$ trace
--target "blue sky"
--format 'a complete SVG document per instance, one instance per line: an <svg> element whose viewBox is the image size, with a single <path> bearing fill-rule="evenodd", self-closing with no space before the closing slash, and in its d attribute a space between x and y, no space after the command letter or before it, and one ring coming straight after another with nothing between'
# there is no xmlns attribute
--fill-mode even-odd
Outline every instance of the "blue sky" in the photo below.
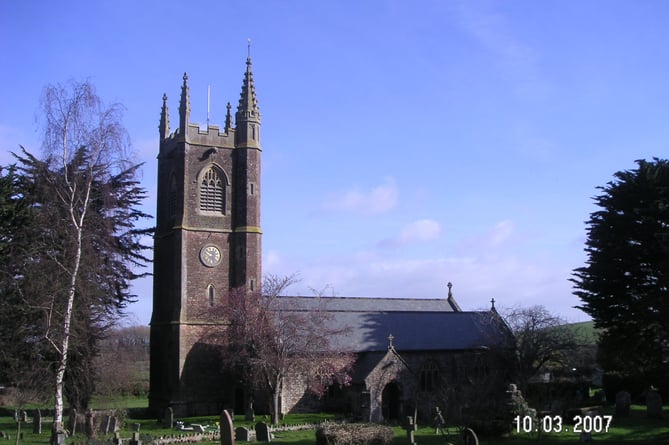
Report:
<svg viewBox="0 0 669 445"><path fill-rule="evenodd" d="M40 93L46 84L88 78L106 103L121 102L126 108L124 121L132 139L137 162L145 162L142 181L149 192L145 210L155 214L155 176L161 94L168 93L172 122L176 122L182 72L189 72L193 122L207 123L207 86L211 86L211 123L223 126L226 101L237 103L245 67L247 38L251 38L254 75L263 120L262 215L264 272L279 274L298 273L302 281L290 289L294 294L309 295L312 287L339 296L445 297L449 280L462 309L488 308L493 296L501 307L541 304L571 321L586 320L568 281L572 270L584 264L585 221L595 208L591 199L616 171L635 167L634 159L666 156L669 140L669 3L662 1L269 1L151 2L147 1L51 2L1 2L0 7L0 52L4 61L0 76L0 164L7 164L20 143L35 153L41 147L35 123ZM135 286L140 300L130 308L135 321L144 324L150 320L151 283L146 279Z"/></svg>

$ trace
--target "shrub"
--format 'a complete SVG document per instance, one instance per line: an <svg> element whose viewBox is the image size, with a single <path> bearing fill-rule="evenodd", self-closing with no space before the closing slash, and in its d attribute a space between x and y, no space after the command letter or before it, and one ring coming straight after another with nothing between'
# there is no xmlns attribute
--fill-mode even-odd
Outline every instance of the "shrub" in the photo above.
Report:
<svg viewBox="0 0 669 445"><path fill-rule="evenodd" d="M382 425L372 424L324 424L316 430L316 441L317 445L389 445L393 438L393 431L391 427Z"/></svg>

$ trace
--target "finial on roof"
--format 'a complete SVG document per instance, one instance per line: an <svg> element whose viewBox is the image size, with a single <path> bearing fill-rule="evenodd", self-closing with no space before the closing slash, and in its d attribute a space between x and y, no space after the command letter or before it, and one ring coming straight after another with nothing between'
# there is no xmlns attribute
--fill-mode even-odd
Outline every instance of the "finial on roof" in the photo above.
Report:
<svg viewBox="0 0 669 445"><path fill-rule="evenodd" d="M247 41L247 57L250 61L251 55L251 38L248 38Z"/></svg>
<svg viewBox="0 0 669 445"><path fill-rule="evenodd" d="M180 116L180 131L185 134L187 126L189 122L190 112L190 95L188 83L188 76L186 72L184 72L179 112Z"/></svg>
<svg viewBox="0 0 669 445"><path fill-rule="evenodd" d="M256 120L259 124L260 120L260 115L253 77L252 70L252 64L250 56L250 42L249 45L249 56L246 62L247 67L244 76L241 94L236 114L236 122L239 126L240 121Z"/></svg>
<svg viewBox="0 0 669 445"><path fill-rule="evenodd" d="M168 135L170 131L169 120L169 114L167 104L167 96L164 92L162 99L163 101L160 120L159 129L160 138L163 139Z"/></svg>
<svg viewBox="0 0 669 445"><path fill-rule="evenodd" d="M231 128L232 130L232 123L231 106L230 102L227 102L226 109L227 109L225 123L225 132L227 133Z"/></svg>
<svg viewBox="0 0 669 445"><path fill-rule="evenodd" d="M495 301L494 296L491 300L491 309L495 309Z"/></svg>
<svg viewBox="0 0 669 445"><path fill-rule="evenodd" d="M448 291L448 297L452 297L452 288L453 284L450 282L447 283Z"/></svg>
<svg viewBox="0 0 669 445"><path fill-rule="evenodd" d="M391 333L388 337L389 343L388 349L393 349L394 347L393 343L393 339L395 338Z"/></svg>

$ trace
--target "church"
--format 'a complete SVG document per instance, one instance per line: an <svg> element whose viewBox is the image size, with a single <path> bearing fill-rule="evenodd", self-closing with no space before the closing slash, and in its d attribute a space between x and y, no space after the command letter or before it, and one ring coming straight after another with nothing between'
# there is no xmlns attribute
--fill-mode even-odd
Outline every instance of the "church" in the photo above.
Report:
<svg viewBox="0 0 669 445"><path fill-rule="evenodd" d="M223 127L208 124L205 130L190 121L190 96L187 74L183 76L179 106L179 125L171 131L167 100L164 94L159 126L159 137L156 229L154 239L153 308L150 331L150 380L149 409L159 417L169 406L177 416L217 414L227 407L244 413L251 397L249 390L228 376L219 366L215 347L205 341L207 329L225 326L225 321L215 317L213 309L230 289L242 287L252 290L260 289L262 276L261 252L261 118L249 55L246 62L240 98L233 118L230 102ZM465 406L488 389L503 388L509 377L513 337L493 305L489 311L463 312L455 300L449 283L447 297L440 299L367 298L327 297L324 306L331 315L329 323L349 327L344 338L331 339L354 352L356 358L349 386L332 390L316 401L298 385L285 384L280 398L281 413L326 409L337 410L359 419L376 422L397 420L417 410L427 414L439 404L447 403L450 412ZM284 297L291 300L290 311L308 311L315 303L315 297Z"/></svg>

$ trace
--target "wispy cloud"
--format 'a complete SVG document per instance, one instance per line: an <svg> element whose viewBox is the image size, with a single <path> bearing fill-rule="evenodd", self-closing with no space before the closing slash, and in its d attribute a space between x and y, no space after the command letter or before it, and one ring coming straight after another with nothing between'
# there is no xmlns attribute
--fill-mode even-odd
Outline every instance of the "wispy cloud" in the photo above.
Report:
<svg viewBox="0 0 669 445"><path fill-rule="evenodd" d="M501 70L511 76L515 80L517 90L526 94L535 95L544 95L548 85L541 72L539 60L539 53L530 45L517 37L513 30L513 26L508 17L494 9L496 3L491 3L490 7L483 3L466 1L458 3L458 22L462 29L471 36L487 51L491 54L493 63Z"/></svg>
<svg viewBox="0 0 669 445"><path fill-rule="evenodd" d="M485 252L492 250L497 250L507 245L512 240L515 235L515 223L510 220L503 220L498 222L492 227L481 234L464 239L458 246L457 251L462 252L472 251Z"/></svg>
<svg viewBox="0 0 669 445"><path fill-rule="evenodd" d="M361 190L358 186L346 191L329 195L322 207L327 210L343 211L371 215L386 213L394 209L398 203L398 190L395 181L392 177L386 177L383 183L368 190Z"/></svg>
<svg viewBox="0 0 669 445"><path fill-rule="evenodd" d="M442 232L442 228L440 223L432 219L422 219L410 223L404 226L397 236L393 238L383 240L378 243L378 247L394 247L403 245L433 241L439 238Z"/></svg>
<svg viewBox="0 0 669 445"><path fill-rule="evenodd" d="M540 304L552 311L572 320L586 320L586 315L572 308L580 302L572 293L568 279L570 271L551 262L549 258L520 258L510 254L488 256L479 252L473 252L469 255L455 256L438 256L408 259L402 258L388 258L383 254L371 255L324 256L306 261L286 258L270 267L266 262L265 272L282 273L299 271L302 281L294 290L294 294L309 295L309 286L320 286L326 283L339 296L397 297L410 298L444 298L448 291L446 284L452 281L455 298L464 310L474 310L490 306L490 300L495 297L498 307Z"/></svg>

